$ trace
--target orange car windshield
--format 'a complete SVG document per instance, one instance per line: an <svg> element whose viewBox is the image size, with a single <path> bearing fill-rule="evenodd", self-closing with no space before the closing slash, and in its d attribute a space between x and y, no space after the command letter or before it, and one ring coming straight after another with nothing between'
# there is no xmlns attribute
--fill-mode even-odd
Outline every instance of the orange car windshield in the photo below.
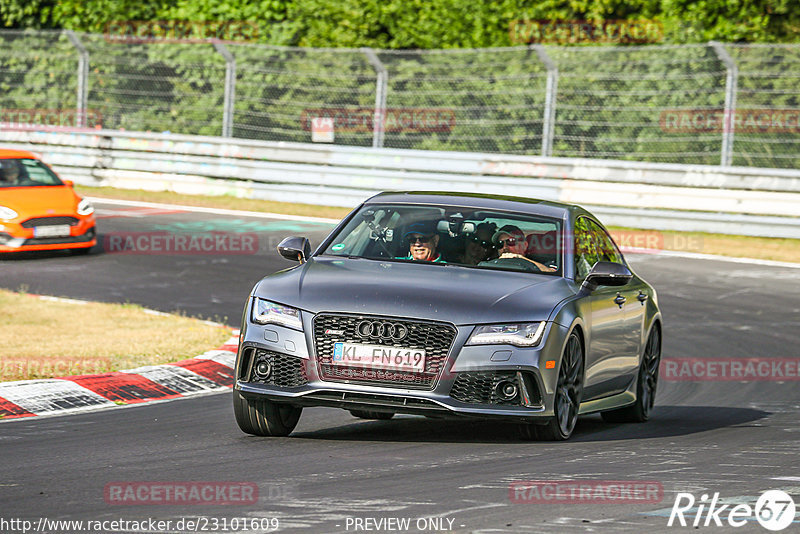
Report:
<svg viewBox="0 0 800 534"><path fill-rule="evenodd" d="M63 185L63 182L43 163L35 159L26 159L6 158L0 160L0 187L54 186Z"/></svg>

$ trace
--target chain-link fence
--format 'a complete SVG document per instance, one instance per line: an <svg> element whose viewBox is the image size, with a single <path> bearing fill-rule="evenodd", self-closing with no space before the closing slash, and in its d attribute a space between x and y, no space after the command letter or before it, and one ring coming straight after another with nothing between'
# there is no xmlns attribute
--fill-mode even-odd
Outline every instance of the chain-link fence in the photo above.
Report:
<svg viewBox="0 0 800 534"><path fill-rule="evenodd" d="M240 43L121 43L105 36L65 32L1 31L0 42L0 123L5 127L26 126L46 112L73 110L76 126L207 135L278 141L311 142L317 130L328 133L327 141L347 145L617 159L662 162L800 168L800 45L785 45L577 46L537 46L490 49L415 51L289 48Z"/></svg>

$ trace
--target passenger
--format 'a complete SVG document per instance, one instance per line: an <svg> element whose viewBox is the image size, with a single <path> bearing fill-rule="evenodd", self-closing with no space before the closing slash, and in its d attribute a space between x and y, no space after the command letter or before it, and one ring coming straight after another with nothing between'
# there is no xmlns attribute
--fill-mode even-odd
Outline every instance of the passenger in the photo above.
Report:
<svg viewBox="0 0 800 534"><path fill-rule="evenodd" d="M467 238L465 245L464 252L460 258L460 262L469 265L476 265L481 262L490 259L496 248L492 245L492 237L496 229L496 223L485 222L478 225L475 233Z"/></svg>
<svg viewBox="0 0 800 534"><path fill-rule="evenodd" d="M516 258L525 260L535 265L541 272L554 272L556 269L526 257L527 243L524 233L517 227L513 225L506 225L494 234L492 241L500 247L498 260Z"/></svg>
<svg viewBox="0 0 800 534"><path fill-rule="evenodd" d="M436 233L434 224L430 222L415 222L408 226L402 240L409 245L409 255L398 259L426 261L444 263L444 261L436 250L439 241L439 237Z"/></svg>

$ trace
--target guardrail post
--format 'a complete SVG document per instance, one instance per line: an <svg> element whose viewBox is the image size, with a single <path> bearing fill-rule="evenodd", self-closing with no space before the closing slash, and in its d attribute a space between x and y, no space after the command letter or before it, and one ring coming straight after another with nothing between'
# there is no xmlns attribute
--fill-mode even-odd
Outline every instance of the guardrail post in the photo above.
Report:
<svg viewBox="0 0 800 534"><path fill-rule="evenodd" d="M79 54L77 77L77 103L76 108L77 114L76 126L79 128L87 127L88 78L89 53L80 41L74 31L70 30L65 30L64 32L71 44L75 47Z"/></svg>
<svg viewBox="0 0 800 534"><path fill-rule="evenodd" d="M714 41L710 41L709 44L714 50L718 57L725 65L727 70L722 142L721 158L720 165L724 167L731 165L733 156L734 131L735 123L734 116L736 109L736 103L738 79L738 68L735 61L721 43Z"/></svg>
<svg viewBox="0 0 800 534"><path fill-rule="evenodd" d="M540 60L545 66L547 70L547 74L546 91L543 118L542 143L541 156L548 157L552 155L553 141L554 137L556 100L558 81L558 69L541 44L531 45L536 52Z"/></svg>
<svg viewBox="0 0 800 534"><path fill-rule="evenodd" d="M388 84L388 74L384 66L373 49L369 48L361 48L368 60L375 70L377 75L376 84L376 88L375 109L373 117L373 142L372 146L375 148L382 148L384 144L384 136L385 130L384 119L386 111L386 107Z"/></svg>
<svg viewBox="0 0 800 534"><path fill-rule="evenodd" d="M223 105L223 112L222 137L232 137L235 94L236 60L224 44L215 41L214 46L215 50L226 60L226 66Z"/></svg>

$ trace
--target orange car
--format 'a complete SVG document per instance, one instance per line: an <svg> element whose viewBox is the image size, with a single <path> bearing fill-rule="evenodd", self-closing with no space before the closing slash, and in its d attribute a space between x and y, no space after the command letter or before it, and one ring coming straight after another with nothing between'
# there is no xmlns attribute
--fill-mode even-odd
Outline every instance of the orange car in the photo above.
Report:
<svg viewBox="0 0 800 534"><path fill-rule="evenodd" d="M36 251L60 249L68 249L75 253L87 253L96 243L94 208L89 201L78 196L73 189L71 181L62 181L51 168L28 151L0 149L0 252Z"/></svg>

